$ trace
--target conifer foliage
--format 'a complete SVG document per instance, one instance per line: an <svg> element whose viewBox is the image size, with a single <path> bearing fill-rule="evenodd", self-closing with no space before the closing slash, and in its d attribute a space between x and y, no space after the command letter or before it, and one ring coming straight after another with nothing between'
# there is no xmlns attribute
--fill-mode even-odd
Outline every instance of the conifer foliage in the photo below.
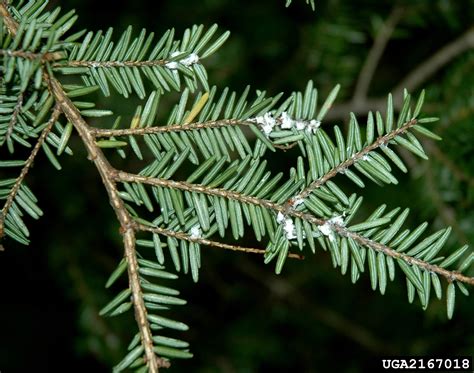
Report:
<svg viewBox="0 0 474 373"><path fill-rule="evenodd" d="M467 285L474 285L474 278L465 275L474 258L466 245L453 252L442 251L451 231L449 227L430 234L427 222L414 227L405 227L409 208L380 206L367 218L356 213L363 202L361 194L366 183L397 184L394 167L406 173L408 169L395 150L401 146L420 158L427 158L418 136L440 139L427 128L436 118L423 117L424 91L415 97L405 91L402 109L395 113L391 94L387 99L385 112L369 112L363 124L351 112L347 131L324 121L338 93L338 85L325 97L321 97L311 81L299 92L269 96L263 91L234 92L210 84L205 67L206 58L216 52L230 35L216 27L193 26L178 37L172 29L159 36L145 30L137 32L130 27L118 36L111 29L96 32L74 31L75 13L49 8L46 0L12 3L0 2L0 144L2 148L0 191L1 200L0 234L7 249L9 239L28 245L30 218L39 219L42 215L39 199L27 185L27 176L38 153L43 152L54 168L61 169L61 156L74 154L67 145L72 135L80 138L100 176L120 226L125 253L105 286L112 287L120 277L128 277L128 287L119 291L99 313L107 317L128 313L135 315L137 331L123 359L113 369L118 372L131 368L139 372L156 372L175 359L192 357L188 343L174 337L177 331L185 336L186 324L173 318L172 307L186 304L172 284L179 275L187 275L198 282L205 246L261 254L266 264L272 262L278 275L288 258L297 258L323 250L331 256L333 265L355 282L367 271L372 288L383 294L397 273L405 279L410 303L417 297L425 310L432 295L446 299L448 319L453 316L456 292L468 295ZM143 102L135 110L131 123L121 123L119 118L107 127L112 111L96 107L89 95L96 91L104 95L138 96ZM293 168L275 174L267 168L266 156L293 147L300 151ZM142 168L136 172L115 168L107 161L112 151L124 158L135 158ZM164 123L159 123L158 116L161 96L179 91L179 98ZM237 242L245 235L253 235L263 248L242 247ZM355 184L353 189L345 190L337 184L343 177ZM87 118L103 118L101 127L90 127ZM25 160L15 156L25 147L30 154ZM185 165L192 165L192 172L183 176ZM75 77L75 84L64 84L71 76Z"/></svg>

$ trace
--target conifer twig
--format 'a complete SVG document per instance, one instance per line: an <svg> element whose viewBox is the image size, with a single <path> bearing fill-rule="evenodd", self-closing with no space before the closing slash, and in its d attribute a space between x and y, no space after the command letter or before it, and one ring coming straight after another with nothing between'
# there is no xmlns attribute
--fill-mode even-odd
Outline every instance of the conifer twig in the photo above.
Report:
<svg viewBox="0 0 474 373"><path fill-rule="evenodd" d="M96 137L113 137L133 135L141 135L161 133L206 129L204 128L216 128L241 125L247 125L256 124L249 121L234 119L224 119L222 120L218 120L185 124L175 124L164 126L159 126L139 128L117 129L112 129L90 128L91 133Z"/></svg>
<svg viewBox="0 0 474 373"><path fill-rule="evenodd" d="M5 139L8 140L11 136L13 132L14 127L16 124L18 119L18 115L19 115L23 105L24 93L20 92L19 96L18 94L17 102L15 106L10 120L8 126Z"/></svg>
<svg viewBox="0 0 474 373"><path fill-rule="evenodd" d="M293 208L294 201L298 199L304 199L316 189L322 186L329 180L338 174L343 172L372 151L380 147L385 145L394 138L406 132L410 128L417 124L417 119L412 119L401 126L385 135L378 138L371 144L367 146L342 163L332 169L320 178L316 180L312 183L296 196L289 199L285 204L285 208L288 210Z"/></svg>
<svg viewBox="0 0 474 373"><path fill-rule="evenodd" d="M339 236L350 238L362 245L396 259L400 259L411 265L415 265L428 271L436 273L444 277L449 281L459 281L467 284L474 285L474 277L468 277L456 271L450 271L430 263L399 252L385 245L365 237L343 226L329 220L317 218L312 214L294 210L286 210L284 206L275 203L271 201L241 194L237 192L218 188L210 188L204 185L143 176L116 170L113 175L115 181L140 183L173 189L178 189L190 192L202 193L208 195L217 196L263 207L278 212L307 221L312 224L319 226L329 224Z"/></svg>
<svg viewBox="0 0 474 373"><path fill-rule="evenodd" d="M285 207L268 200L246 195L230 190L219 188L211 188L204 185L190 183L182 181L176 181L167 179L155 178L129 173L119 170L115 170L113 174L114 179L118 182L129 182L140 183L172 189L176 189L193 192L222 197L226 199L230 199L245 203L263 207L278 212L285 213ZM297 211L292 211L288 214L296 217L303 218L317 225L322 225L327 221L317 218L313 215Z"/></svg>
<svg viewBox="0 0 474 373"><path fill-rule="evenodd" d="M101 68L106 68L129 67L143 67L147 66L150 67L157 66L161 66L165 65L171 61L161 59L159 60L131 61L81 61L79 60L69 61L65 63L57 63L52 66L55 67L78 67Z"/></svg>
<svg viewBox="0 0 474 373"><path fill-rule="evenodd" d="M52 128L61 113L61 110L57 104L53 109L52 114L46 126L43 130L34 147L32 151L26 161L20 173L7 197L4 207L1 211L0 218L0 239L4 234L4 222L8 214L9 209L10 209L23 181L31 168L40 148L46 139Z"/></svg>
<svg viewBox="0 0 474 373"><path fill-rule="evenodd" d="M39 60L44 63L45 62L57 60L63 58L64 54L60 52L35 53L27 51L18 50L14 51L2 49L0 49L0 55L4 56L13 57L17 57L30 60Z"/></svg>
<svg viewBox="0 0 474 373"><path fill-rule="evenodd" d="M427 271L436 273L444 277L448 282L459 281L470 285L474 285L474 277L466 276L456 271L450 271L422 260L397 251L387 246L351 231L344 227L336 224L333 225L335 230L340 236L350 238L362 245L383 253L395 259L401 259L411 265L415 265Z"/></svg>
<svg viewBox="0 0 474 373"><path fill-rule="evenodd" d="M220 242L210 240L206 238L193 237L183 232L178 232L154 226L149 226L139 223L135 223L135 228L139 231L143 231L157 233L169 237L173 237L190 242L194 242L203 245L216 248L234 251L238 251L242 252L258 254L265 254L266 250L262 249L253 248L227 244ZM298 259L304 259L304 257L298 254L293 253L289 253L288 256L289 258Z"/></svg>

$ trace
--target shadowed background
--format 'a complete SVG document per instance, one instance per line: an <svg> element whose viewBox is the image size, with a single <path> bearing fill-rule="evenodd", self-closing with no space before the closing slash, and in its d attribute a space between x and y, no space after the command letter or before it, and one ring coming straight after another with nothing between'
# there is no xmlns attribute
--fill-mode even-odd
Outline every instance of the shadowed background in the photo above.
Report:
<svg viewBox="0 0 474 373"><path fill-rule="evenodd" d="M102 1L98 10L94 1L50 1L66 10L76 8L79 18L75 30L114 27L116 37L131 23L137 33L143 27L157 35L174 26L179 34L190 25L219 23L222 30L231 30L231 37L216 55L206 61L211 84L242 91L247 84L272 94L302 90L311 78L323 98L337 82L343 87L325 125L346 124L351 110L362 114L380 107L387 94L406 82L414 93L427 89L425 114L442 118L432 129L444 139L440 142L424 141L430 161L421 161L402 151L401 155L410 168L409 174L396 173L400 186L378 187L368 183L366 190L354 191L365 196L365 213L382 204L412 208L408 223L413 227L426 220L434 230L451 224L453 231L448 245L451 250L474 240L474 70L473 33L474 5L469 1L357 1L317 0L315 13L301 0L294 0L292 6L285 10L284 1L234 1L226 0L182 1ZM383 296L371 290L367 274L355 285L333 268L329 255L321 250L302 261L288 261L280 277L273 274L273 265L265 266L261 257L224 252L202 247L203 264L198 285L183 274L177 285L189 305L174 308L176 318L190 324L190 331L179 336L190 342L195 357L188 361L174 361L172 371L195 372L326 371L361 372L379 355L474 355L474 301L459 294L453 321L447 321L445 301L432 300L424 313L416 300L413 306L407 303L406 284L399 275ZM104 289L105 281L123 254L118 227L95 169L88 161L77 137L70 143L77 157L62 156L63 171L56 172L41 154L26 182L37 194L45 214L39 222L30 222L32 244L27 248L10 241L2 242L7 251L0 253L0 280L3 299L0 309L0 368L1 372L50 371L107 371L120 360L136 328L130 314L106 320L96 314L116 293ZM100 108L111 108L118 114L132 114L139 100L104 99L97 96ZM267 155L273 169L293 166L297 159L292 151ZM160 105L165 118L175 95ZM345 192L351 192L355 186L340 180ZM450 56L444 46L458 46ZM445 63L435 65L438 51ZM249 239L244 245L263 246Z"/></svg>

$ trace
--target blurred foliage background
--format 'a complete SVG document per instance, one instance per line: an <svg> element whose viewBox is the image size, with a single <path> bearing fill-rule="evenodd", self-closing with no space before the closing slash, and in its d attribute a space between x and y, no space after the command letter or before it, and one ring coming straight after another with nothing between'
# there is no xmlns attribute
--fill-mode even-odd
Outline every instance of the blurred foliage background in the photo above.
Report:
<svg viewBox="0 0 474 373"><path fill-rule="evenodd" d="M447 225L454 226L450 241L452 249L464 243L474 243L474 63L473 36L474 2L466 0L373 1L317 0L315 13L301 0L295 0L288 10L282 0L243 1L220 0L116 1L67 0L50 2L67 10L75 8L80 16L76 28L101 29L113 26L118 34L131 23L137 32L143 27L159 35L172 26L180 33L191 24L216 24L232 32L230 39L216 55L207 61L211 84L240 91L248 84L273 94L303 89L310 78L324 97L337 82L343 86L326 125L347 123L351 109L363 119L369 109L378 109L388 93L396 89L412 71L420 80L411 91L427 90L426 115L440 117L433 130L444 138L442 142L424 141L430 161L420 161L402 153L410 168L409 174L398 174L399 186L379 187L369 184L364 191L366 212L384 202L389 206L411 207L411 225L429 221L435 230ZM425 313L418 304L408 304L404 282L398 277L383 296L372 291L366 275L355 285L332 268L329 255L322 251L301 261L289 261L280 277L273 275L273 266L265 266L261 258L203 248L203 267L199 284L182 275L179 286L189 306L173 311L192 328L183 339L190 341L195 357L189 361L174 361L172 372L253 372L272 371L317 372L329 369L342 372L363 372L376 357L391 355L474 355L474 299L458 296L454 320L447 322L444 300L433 300ZM10 241L3 242L5 252L0 253L0 280L3 299L0 309L0 370L4 372L49 371L106 371L119 360L136 329L130 316L102 320L97 312L115 293L104 289L105 281L123 254L118 228L96 171L87 160L78 138L71 143L76 156L62 159L63 171L57 172L40 156L27 180L39 197L45 216L33 225L31 247L22 247ZM464 37L465 45L427 76L414 69L433 60L438 51ZM106 100L98 96L99 106L109 107L128 118L138 101ZM359 78L369 55L374 54L374 39L379 45L380 59L370 57L375 69L365 95L359 86L369 81ZM295 154L282 152L270 159L276 169L295 164ZM173 102L162 102L161 111ZM245 245L256 245L250 236ZM347 192L353 185L343 184Z"/></svg>

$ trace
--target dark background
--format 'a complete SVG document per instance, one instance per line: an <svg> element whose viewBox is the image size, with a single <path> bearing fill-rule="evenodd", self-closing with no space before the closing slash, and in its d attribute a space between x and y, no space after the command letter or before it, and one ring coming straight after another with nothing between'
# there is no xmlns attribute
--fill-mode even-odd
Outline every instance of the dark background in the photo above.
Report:
<svg viewBox="0 0 474 373"><path fill-rule="evenodd" d="M474 355L474 301L458 293L454 319L447 322L445 301L432 299L428 311L422 311L416 299L413 305L408 304L404 279L399 274L384 296L371 290L367 274L356 285L333 269L328 255L319 249L315 256L307 253L305 261L288 261L281 276L274 275L272 265L264 266L262 258L202 248L203 266L198 285L183 275L177 286L189 304L175 311L176 318L190 324L190 331L179 336L189 341L195 357L188 361L173 361L172 371L215 372L250 372L273 371L316 372L322 371L363 372L376 357L391 355ZM404 10L378 65L369 92L369 98L382 98L410 72L441 48L472 28L474 9L472 1L354 1L317 0L315 13L300 0L286 10L283 0L253 1L208 0L198 1L101 1L70 0L50 2L66 11L74 7L80 17L75 28L96 30L113 26L117 36L131 23L137 33L143 27L159 35L174 26L179 34L193 24L219 24L222 30L231 30L231 37L216 55L206 61L211 84L240 91L248 84L273 94L304 89L307 80L313 79L323 98L336 83L343 85L330 124L348 123L349 111L337 116L337 105L350 102L359 73L381 25L396 6ZM62 156L63 171L56 172L41 154L28 178L29 185L35 192L45 213L41 220L30 223L32 244L27 248L8 240L3 242L6 250L0 254L0 290L3 297L0 309L0 369L2 373L36 371L109 371L112 365L120 360L136 328L130 313L115 319L101 319L96 313L115 293L104 288L105 281L123 255L118 228L97 174L85 155L78 139L71 139L75 157ZM426 115L438 116L442 119L431 127L445 140L438 143L424 141L430 160L422 161L401 153L410 168L408 175L397 173L400 185L382 188L369 184L364 191L366 212L385 202L390 207L411 207L409 223L413 227L426 219L434 230L449 225L453 226L448 250L474 242L474 53L472 49L457 56L414 90L427 89ZM101 105L129 115L138 101L112 101L99 98ZM289 151L269 159L280 169L295 164L295 159ZM347 192L354 186L340 180ZM166 105L160 106L166 117Z"/></svg>

